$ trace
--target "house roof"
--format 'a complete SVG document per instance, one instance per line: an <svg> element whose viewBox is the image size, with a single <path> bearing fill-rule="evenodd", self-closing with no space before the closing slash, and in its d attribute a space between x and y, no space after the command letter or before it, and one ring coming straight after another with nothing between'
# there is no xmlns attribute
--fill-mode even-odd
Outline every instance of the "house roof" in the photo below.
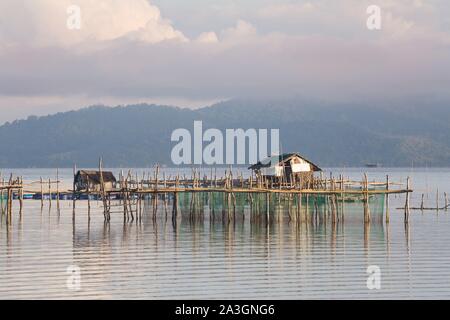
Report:
<svg viewBox="0 0 450 320"><path fill-rule="evenodd" d="M76 173L75 180L76 180L80 178L83 183L86 183L89 177L89 181L94 183L96 184L100 184L101 182L101 178L100 171L88 170L81 170ZM102 171L103 181L106 182L116 182L116 179L111 171Z"/></svg>
<svg viewBox="0 0 450 320"><path fill-rule="evenodd" d="M277 164L277 165L283 162L286 162L290 160L294 157L298 157L309 163L312 167L314 172L315 171L322 171L322 169L320 168L315 164L299 154L300 153L285 153L285 154L273 156L266 158L251 166L247 169L256 170L258 170L262 168L266 168L271 167L272 164Z"/></svg>

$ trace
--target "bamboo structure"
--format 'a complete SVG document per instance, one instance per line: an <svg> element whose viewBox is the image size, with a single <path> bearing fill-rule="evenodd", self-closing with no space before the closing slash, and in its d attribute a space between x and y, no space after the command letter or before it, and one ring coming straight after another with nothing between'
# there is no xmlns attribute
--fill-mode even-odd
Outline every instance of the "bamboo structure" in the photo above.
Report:
<svg viewBox="0 0 450 320"><path fill-rule="evenodd" d="M398 194L405 194L405 222L409 222L409 195L412 191L410 187L410 178L407 179L406 188L402 184L390 182L388 175L385 182L369 182L366 173L361 181L346 179L341 175L335 178L331 173L329 177L315 177L306 183L302 183L294 176L289 180L274 181L259 175L251 175L245 179L241 173L233 174L232 168L227 169L221 178L215 170L202 176L199 170L193 168L191 178L178 174L167 176L164 171L161 176L159 165L155 167L153 175L143 173L141 178L131 172L120 172L118 180L112 188L105 188L103 165L101 157L99 163L100 182L99 188L92 189L89 179L85 191L75 185L76 166L74 166L74 181L72 189L64 190L60 189L59 170L56 170L56 181L44 180L41 176L38 182L24 183L22 177L11 178L6 182L0 177L0 199L2 213L6 213L8 222L12 220L12 200L15 195L19 201L21 216L23 206L24 192L41 201L41 206L44 206L44 197L48 196L48 204L52 206L52 198L56 200L58 211L61 197L72 201L73 213L73 221L75 222L76 201L87 199L88 216L89 222L91 218L91 199L101 200L105 222L109 222L113 213L121 212L125 221L142 221L144 208L151 200L152 220L156 219L156 213L162 202L166 218L168 214L167 206L170 201L172 205L172 222L176 224L181 208L190 207L189 220L202 219L206 206L212 220L217 219L217 213L222 212L222 221L229 223L236 220L239 215L245 217L245 205L249 205L251 221L265 221L266 225L281 219L279 205L287 206L289 221L295 223L328 223L336 224L344 221L345 206L347 202L362 203L365 224L371 222L370 200L376 196L384 196L386 200L386 223L389 223L389 195ZM445 195L445 210L448 206L447 195ZM49 188L44 191L44 184Z"/></svg>
<svg viewBox="0 0 450 320"><path fill-rule="evenodd" d="M23 180L21 177L13 178L12 173L7 184L3 178L0 187L1 207L2 216L5 215L6 217L6 224L8 225L12 223L13 205L13 196L16 195L19 202L19 214L22 218L23 206ZM2 206L4 201L6 203L6 207ZM3 198L6 193L6 199Z"/></svg>

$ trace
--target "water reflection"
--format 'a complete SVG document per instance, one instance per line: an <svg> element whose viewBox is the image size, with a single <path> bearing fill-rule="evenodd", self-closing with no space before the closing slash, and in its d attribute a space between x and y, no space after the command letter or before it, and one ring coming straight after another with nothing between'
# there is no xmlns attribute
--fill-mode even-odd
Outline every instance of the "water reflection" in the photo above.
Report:
<svg viewBox="0 0 450 320"><path fill-rule="evenodd" d="M307 222L301 222L289 220L289 212L278 210L272 215L278 218L271 219L268 224L261 218L252 219L251 215L247 215L243 212L234 214L236 219L210 219L204 215L202 219L188 214L182 214L175 222L165 218L164 212L159 212L156 219L144 215L142 221L129 221L113 223L103 223L93 228L91 220L84 224L72 224L73 232L73 249L95 249L96 246L113 245L120 240L120 247L127 247L142 244L157 247L165 247L169 244L175 248L179 247L188 248L194 253L198 252L205 243L210 244L221 243L229 254L240 244L263 244L266 249L279 250L287 247L291 248L295 247L305 254L310 254L314 252L314 247L327 244L332 256L346 248L360 242L366 256L370 255L371 243L376 243L378 247L382 244L385 249L385 254L389 255L389 231L385 232L385 224L374 222L370 224L352 223L345 223L341 220L337 223L326 222L325 217L312 219ZM405 240L409 241L409 232L405 230Z"/></svg>
<svg viewBox="0 0 450 320"><path fill-rule="evenodd" d="M77 204L76 223L72 223L72 207L63 201L59 213L55 205L47 217L47 208L25 208L22 219L17 218L9 227L2 221L0 225L0 297L58 298L62 297L113 298L274 298L335 298L366 297L370 294L365 286L367 265L379 265L384 272L386 281L390 280L395 284L379 296L385 297L403 292L407 295L424 283L415 284L412 276L411 224L404 226L401 215L392 215L389 225L375 219L369 226L349 215L335 223L331 223L330 212L319 207L310 211L314 215L309 219L295 219L294 205L287 208L277 205L270 208L268 221L265 207L237 207L231 214L233 218L229 219L228 209L216 208L213 213L209 206L197 207L195 211L181 209L175 221L171 219L171 207L160 206L154 216L152 205L144 204L142 220L124 221L120 215L114 215L110 223L104 223L101 207L92 204L90 221L83 203ZM77 292L68 291L65 286L66 268L71 265L79 266L82 271L83 289ZM421 252L425 243L419 242L414 251ZM424 292L417 289L419 295Z"/></svg>
<svg viewBox="0 0 450 320"><path fill-rule="evenodd" d="M59 214L55 203L50 210L47 202L26 201L22 217L14 210L12 225L7 226L4 214L0 220L0 298L193 298L376 298L449 298L450 256L450 216L442 211L412 211L409 225L403 224L403 211L395 209L404 205L404 197L391 195L390 224L382 224L383 203L371 204L372 222L369 228L363 228L362 207L349 202L337 203L346 209L338 211L338 223L332 224L331 203L310 197L300 203L294 198L281 199L273 195L268 209L263 196L236 200L236 206L228 206L228 199L216 196L185 203L180 199L179 213L173 223L170 202L167 207L163 199L159 199L157 215L153 215L153 204L150 198L145 201L142 221L124 222L122 213L114 212L110 224L104 224L103 214L98 202L92 200L91 217L89 222L87 203L77 201L75 215L70 201L61 201ZM412 176L415 192L412 196L413 205L419 205L422 192L428 196L429 183L434 195L436 187L448 193L448 170L389 170L392 180L397 181L406 176ZM77 265L81 268L82 290L72 291L66 287L67 266ZM368 265L380 266L382 274L382 290L368 290L366 286ZM361 176L361 169L332 170L358 180ZM387 171L383 168L370 174L376 180L383 180ZM32 171L32 180L54 174ZM68 169L66 179L72 179L72 169ZM434 203L434 196L426 203ZM298 216L298 205L303 209Z"/></svg>

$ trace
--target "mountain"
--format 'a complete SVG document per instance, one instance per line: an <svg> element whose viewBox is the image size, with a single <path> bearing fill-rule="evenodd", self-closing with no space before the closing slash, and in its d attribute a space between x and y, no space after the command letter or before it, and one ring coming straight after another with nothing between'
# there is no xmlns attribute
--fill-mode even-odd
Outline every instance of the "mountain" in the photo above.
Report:
<svg viewBox="0 0 450 320"><path fill-rule="evenodd" d="M79 110L40 117L32 116L25 120L19 120L0 126L0 167L70 167L75 163L80 167L96 166L99 156L103 157L106 165L112 167L147 167L157 163L172 165L170 157L171 149L176 143L170 141L172 131L177 128L185 128L192 131L194 120L202 120L204 129L215 128L223 130L227 128L280 128L282 152L297 151L321 166L361 166L367 163L380 163L384 166L450 166L450 108L444 103L387 104L373 107L359 104L336 104L287 99L274 101L243 100L231 100L196 110L145 104L114 107L95 106Z"/></svg>

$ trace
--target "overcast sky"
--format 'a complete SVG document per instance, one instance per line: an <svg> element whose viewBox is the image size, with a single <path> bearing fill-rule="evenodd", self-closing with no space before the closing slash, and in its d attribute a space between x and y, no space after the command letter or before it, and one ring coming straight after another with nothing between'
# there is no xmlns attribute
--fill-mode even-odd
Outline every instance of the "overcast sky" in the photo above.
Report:
<svg viewBox="0 0 450 320"><path fill-rule="evenodd" d="M114 105L141 102L152 102L191 107L200 107L225 99L237 97L285 97L299 96L316 99L368 101L381 98L401 98L415 96L448 99L450 95L450 4L447 0L313 0L307 1L269 0L0 0L0 123L33 114L40 115L98 104ZM371 3L381 7L382 30L368 30L366 9ZM81 9L81 30L72 30L67 27L69 5L78 5Z"/></svg>

